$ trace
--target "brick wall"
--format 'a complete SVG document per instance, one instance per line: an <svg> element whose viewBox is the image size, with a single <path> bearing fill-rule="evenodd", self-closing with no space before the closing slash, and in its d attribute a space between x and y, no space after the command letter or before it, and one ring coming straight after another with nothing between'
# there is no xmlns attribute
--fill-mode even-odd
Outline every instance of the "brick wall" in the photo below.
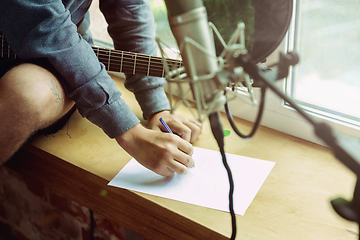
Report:
<svg viewBox="0 0 360 240"><path fill-rule="evenodd" d="M146 240L143 237L119 225L115 222L111 221L81 205L69 199L65 198L35 181L19 174L5 167L0 167L0 240L64 240L100 240L104 239L115 240Z"/></svg>

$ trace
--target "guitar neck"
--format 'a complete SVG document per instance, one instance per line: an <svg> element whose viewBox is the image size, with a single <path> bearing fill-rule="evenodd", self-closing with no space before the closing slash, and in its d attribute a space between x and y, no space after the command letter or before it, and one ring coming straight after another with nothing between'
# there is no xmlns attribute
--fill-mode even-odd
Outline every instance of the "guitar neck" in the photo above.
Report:
<svg viewBox="0 0 360 240"><path fill-rule="evenodd" d="M107 71L120 72L127 74L135 74L147 76L161 77L165 77L165 69L163 65L163 58L149 55L130 52L101 48L96 47L92 47L100 62L106 66ZM182 60L166 59L166 61L169 65L171 71L182 66Z"/></svg>
<svg viewBox="0 0 360 240"><path fill-rule="evenodd" d="M148 55L136 53L117 50L101 48L97 47L92 47L94 51L100 62L104 64L107 71L117 72L121 72L127 74L134 74L147 76L160 77L165 77L165 69L163 63L163 59L159 57ZM0 30L0 41L1 45L0 58L3 59L15 59L17 58L16 54L12 51L10 46L7 42L2 32ZM171 71L182 66L182 60L166 59Z"/></svg>
<svg viewBox="0 0 360 240"><path fill-rule="evenodd" d="M15 59L17 58L16 54L12 51L10 46L7 42L3 34L0 29L0 38L1 48L0 55L0 59Z"/></svg>

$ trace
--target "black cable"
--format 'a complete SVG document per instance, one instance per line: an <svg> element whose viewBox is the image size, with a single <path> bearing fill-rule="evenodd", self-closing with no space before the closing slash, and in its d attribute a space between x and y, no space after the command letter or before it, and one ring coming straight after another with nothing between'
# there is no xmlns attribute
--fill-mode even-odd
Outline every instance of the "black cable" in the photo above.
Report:
<svg viewBox="0 0 360 240"><path fill-rule="evenodd" d="M232 227L232 231L231 240L235 239L237 231L236 220L235 212L234 210L233 203L234 183L232 175L231 170L227 162L226 156L224 148L224 137L222 125L219 114L218 112L214 112L209 115L209 119L211 127L212 132L218 144L222 158L223 164L227 172L229 181L230 188L229 189L229 208L231 217Z"/></svg>
<svg viewBox="0 0 360 240"><path fill-rule="evenodd" d="M228 102L227 101L224 107L225 107L226 114L229 122L236 134L242 138L247 139L252 137L255 133L260 125L261 120L264 109L265 102L266 88L265 86L261 87L261 97L260 104L257 117L252 130L248 135L246 135L240 132L235 123L232 115L230 109Z"/></svg>
<svg viewBox="0 0 360 240"><path fill-rule="evenodd" d="M90 216L90 240L94 240L94 236L95 222L93 212L90 208L89 210Z"/></svg>

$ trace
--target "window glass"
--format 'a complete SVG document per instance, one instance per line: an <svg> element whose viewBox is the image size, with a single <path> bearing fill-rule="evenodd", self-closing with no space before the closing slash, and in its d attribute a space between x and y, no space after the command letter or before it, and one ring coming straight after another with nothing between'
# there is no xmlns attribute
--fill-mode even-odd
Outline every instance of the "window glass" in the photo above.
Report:
<svg viewBox="0 0 360 240"><path fill-rule="evenodd" d="M149 0L154 17L155 21L156 38L157 37L168 46L174 50L178 48L176 42L176 41L171 31L168 20L167 16L167 12L165 4L163 0Z"/></svg>
<svg viewBox="0 0 360 240"><path fill-rule="evenodd" d="M355 0L339 1L341 0L303 0L296 3L295 26L295 47L299 53L300 57L300 62L293 72L290 86L288 87L289 93L305 107L310 107L319 113L328 114L336 118L341 117L342 120L351 122L360 125L360 80L360 6L359 1Z"/></svg>

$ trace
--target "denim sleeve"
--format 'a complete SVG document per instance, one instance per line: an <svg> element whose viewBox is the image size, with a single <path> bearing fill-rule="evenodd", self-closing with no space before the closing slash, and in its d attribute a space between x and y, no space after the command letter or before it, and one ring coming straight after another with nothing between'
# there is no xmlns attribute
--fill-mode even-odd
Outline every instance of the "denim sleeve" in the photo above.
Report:
<svg viewBox="0 0 360 240"><path fill-rule="evenodd" d="M73 22L70 7L58 0L44 0L40 1L36 0L0 0L0 28L4 33L8 41L17 55L22 59L39 58L47 58L59 73L67 95L71 97L75 102L81 115L100 127L109 137L113 138L120 135L137 124L140 121L121 98L121 93L117 90L113 81L106 72L104 65L100 64L90 45L77 33L77 27ZM65 1L73 4L77 1L80 7L86 0L72 1ZM71 8L77 7L71 4Z"/></svg>
<svg viewBox="0 0 360 240"><path fill-rule="evenodd" d="M108 31L114 42L115 49L146 54L148 55L157 56L157 45L155 41L155 31L154 20L150 6L147 0L100 0L100 9L104 15L108 25ZM163 86L167 81L163 78L135 75L126 75L125 87L134 93L137 100L143 112L143 116L146 120L147 116L162 110L169 110L170 108L168 100L164 91Z"/></svg>

